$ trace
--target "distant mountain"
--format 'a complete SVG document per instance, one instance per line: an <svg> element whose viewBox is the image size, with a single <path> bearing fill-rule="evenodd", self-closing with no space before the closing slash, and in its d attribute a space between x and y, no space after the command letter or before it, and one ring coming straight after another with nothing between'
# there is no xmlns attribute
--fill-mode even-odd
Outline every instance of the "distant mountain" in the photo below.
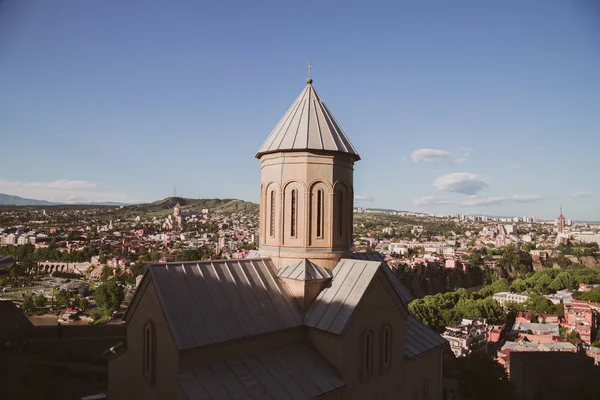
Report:
<svg viewBox="0 0 600 400"><path fill-rule="evenodd" d="M0 194L0 205L31 206L45 206L68 205L87 205L110 206L120 206L131 205L131 203L125 203L105 201L105 202L100 201L92 202L63 203L57 202L52 202L44 200L40 200L25 198L17 196L5 194Z"/></svg>
<svg viewBox="0 0 600 400"><path fill-rule="evenodd" d="M37 206L47 206L56 205L59 203L55 203L43 200L30 199L12 195L4 194L0 194L0 205L15 205L24 206L28 205Z"/></svg>
<svg viewBox="0 0 600 400"><path fill-rule="evenodd" d="M142 214L152 214L156 216L166 215L172 212L174 206L179 203L183 211L207 209L211 211L215 211L227 213L243 211L258 212L260 206L257 204L236 199L194 199L178 197L170 197L150 203L124 206L124 211L127 212Z"/></svg>
<svg viewBox="0 0 600 400"><path fill-rule="evenodd" d="M90 205L109 206L126 206L134 204L132 203L113 202L109 201L97 201L93 202L83 202L73 203L71 204L78 205ZM63 204L68 204L66 203L60 203Z"/></svg>

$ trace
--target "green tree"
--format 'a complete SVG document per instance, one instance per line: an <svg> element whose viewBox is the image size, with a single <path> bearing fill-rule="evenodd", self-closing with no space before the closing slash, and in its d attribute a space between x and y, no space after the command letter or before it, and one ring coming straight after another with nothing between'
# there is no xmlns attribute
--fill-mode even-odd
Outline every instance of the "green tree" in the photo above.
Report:
<svg viewBox="0 0 600 400"><path fill-rule="evenodd" d="M47 300L45 296L41 294L40 294L36 296L35 296L33 300L34 303L37 308L41 308L46 306L47 304Z"/></svg>
<svg viewBox="0 0 600 400"><path fill-rule="evenodd" d="M21 309L26 313L30 312L34 307L35 306L34 303L32 296L27 296L23 301L22 306L21 304Z"/></svg>
<svg viewBox="0 0 600 400"><path fill-rule="evenodd" d="M124 288L116 282L111 280L103 283L97 288L95 292L94 297L99 307L105 311L106 313L110 313L119 309L124 299Z"/></svg>
<svg viewBox="0 0 600 400"><path fill-rule="evenodd" d="M504 303L504 309L509 313L516 315L516 313L521 312L525 310L525 308L523 304L512 301L508 301Z"/></svg>
<svg viewBox="0 0 600 400"><path fill-rule="evenodd" d="M71 292L64 290L58 290L60 291L56 292L55 297L54 304L59 307L64 306L69 306L72 296Z"/></svg>
<svg viewBox="0 0 600 400"><path fill-rule="evenodd" d="M581 295L582 300L596 303L600 303L600 288L598 288L590 292L586 292Z"/></svg>
<svg viewBox="0 0 600 400"><path fill-rule="evenodd" d="M76 296L73 300L73 304L75 307L84 311L88 309L89 303L88 299L82 296Z"/></svg>
<svg viewBox="0 0 600 400"><path fill-rule="evenodd" d="M504 278L500 278L502 279L498 279L491 284L492 289L494 294L495 293L504 292L508 292L509 290L509 286L508 281Z"/></svg>
<svg viewBox="0 0 600 400"><path fill-rule="evenodd" d="M567 271L563 271L558 274L554 279L549 286L552 290L556 291L566 289L575 289L577 286L577 282L572 272Z"/></svg>
<svg viewBox="0 0 600 400"><path fill-rule="evenodd" d="M479 304L480 312L481 316L487 319L488 323L494 324L503 321L505 316L503 308L499 303L492 298L487 298L485 299L479 300Z"/></svg>
<svg viewBox="0 0 600 400"><path fill-rule="evenodd" d="M525 281L521 278L517 278L509 285L509 290L514 293L519 293L523 292L527 290L527 285Z"/></svg>
<svg viewBox="0 0 600 400"><path fill-rule="evenodd" d="M534 294L530 294L528 300L524 304L525 309L533 312L538 313L551 314L555 312L556 310L555 306L549 300L542 296Z"/></svg>

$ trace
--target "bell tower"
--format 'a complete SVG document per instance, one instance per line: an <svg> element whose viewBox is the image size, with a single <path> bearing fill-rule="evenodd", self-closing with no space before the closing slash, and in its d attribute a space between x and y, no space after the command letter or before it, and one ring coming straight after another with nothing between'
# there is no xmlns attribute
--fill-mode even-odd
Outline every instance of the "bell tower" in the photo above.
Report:
<svg viewBox="0 0 600 400"><path fill-rule="evenodd" d="M360 157L331 113L313 87L313 81L309 76L306 86L258 151L256 155L261 165L260 222L260 254L265 257L271 257L279 269L304 259L331 270L341 258L351 256L353 241L353 165Z"/></svg>

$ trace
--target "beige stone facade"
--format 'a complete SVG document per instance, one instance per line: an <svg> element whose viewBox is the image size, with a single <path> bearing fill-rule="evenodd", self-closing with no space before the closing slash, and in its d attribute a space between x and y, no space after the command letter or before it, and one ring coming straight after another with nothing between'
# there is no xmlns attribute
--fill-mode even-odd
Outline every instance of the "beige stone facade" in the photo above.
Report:
<svg viewBox="0 0 600 400"><path fill-rule="evenodd" d="M350 155L321 152L281 152L264 155L260 158L261 166L260 229L260 254L271 258L279 268L306 258L326 268L332 269L341 258L350 256L352 251L353 207L353 172L354 158Z"/></svg>

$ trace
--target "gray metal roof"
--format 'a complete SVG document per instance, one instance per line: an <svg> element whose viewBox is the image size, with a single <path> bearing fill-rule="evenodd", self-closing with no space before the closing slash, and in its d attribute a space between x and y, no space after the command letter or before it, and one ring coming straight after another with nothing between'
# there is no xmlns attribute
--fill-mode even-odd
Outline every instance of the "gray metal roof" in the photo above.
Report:
<svg viewBox="0 0 600 400"><path fill-rule="evenodd" d="M329 279L333 277L332 272L323 267L317 265L306 259L304 259L296 263L291 264L279 270L277 274L278 277L305 281L308 280L314 280Z"/></svg>
<svg viewBox="0 0 600 400"><path fill-rule="evenodd" d="M256 158L266 153L282 151L318 150L347 153L354 156L357 161L361 158L331 113L310 83L304 89L274 129L258 151Z"/></svg>
<svg viewBox="0 0 600 400"><path fill-rule="evenodd" d="M187 373L177 375L177 379L188 399L201 400L265 399L280 400L305 400L318 398L343 387L344 383L315 352L305 345L296 345L260 353L250 356L214 364L202 369Z"/></svg>
<svg viewBox="0 0 600 400"><path fill-rule="evenodd" d="M413 296L407 287L400 282L400 281L394 274L379 253L373 252L355 252L352 257L356 259L374 261L380 261L385 267L384 272L388 278L394 289L403 302L407 303L413 300Z"/></svg>
<svg viewBox="0 0 600 400"><path fill-rule="evenodd" d="M305 315L305 325L340 335L345 329L351 317L363 296L372 279L383 263L376 261L368 261L349 259L341 259L333 270L333 278L329 287L322 290Z"/></svg>
<svg viewBox="0 0 600 400"><path fill-rule="evenodd" d="M413 316L409 316L406 322L405 354L409 358L415 357L446 344L447 340L430 328L425 325Z"/></svg>
<svg viewBox="0 0 600 400"><path fill-rule="evenodd" d="M259 250L250 250L247 254L245 258L247 259L252 258L260 258L261 256Z"/></svg>
<svg viewBox="0 0 600 400"><path fill-rule="evenodd" d="M302 318L296 302L284 284L276 277L275 268L270 259L244 260L218 260L202 262L154 264L149 266L148 270L154 284L177 348L185 349L208 345L302 325Z"/></svg>

